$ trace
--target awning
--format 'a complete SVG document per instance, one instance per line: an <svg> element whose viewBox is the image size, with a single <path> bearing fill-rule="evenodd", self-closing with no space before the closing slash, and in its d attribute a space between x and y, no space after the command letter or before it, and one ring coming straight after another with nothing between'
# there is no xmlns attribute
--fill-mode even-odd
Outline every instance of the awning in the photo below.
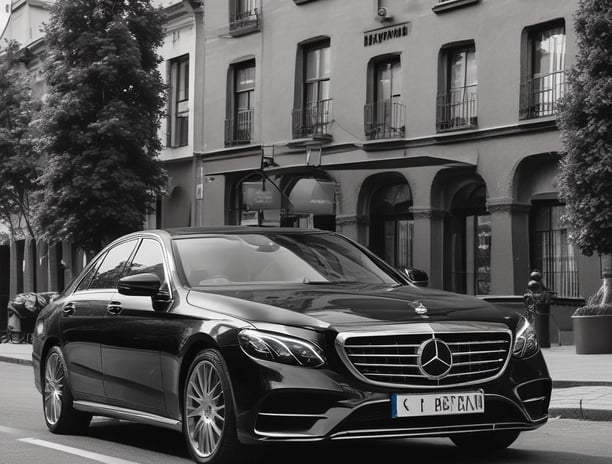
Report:
<svg viewBox="0 0 612 464"><path fill-rule="evenodd" d="M299 214L330 215L335 215L335 194L336 186L335 182L318 180L313 178L303 178L298 180L289 195L289 199L293 207L293 212Z"/></svg>
<svg viewBox="0 0 612 464"><path fill-rule="evenodd" d="M272 210L281 208L281 194L279 191L270 181L266 180L265 182L259 181L242 183L243 204L251 210Z"/></svg>

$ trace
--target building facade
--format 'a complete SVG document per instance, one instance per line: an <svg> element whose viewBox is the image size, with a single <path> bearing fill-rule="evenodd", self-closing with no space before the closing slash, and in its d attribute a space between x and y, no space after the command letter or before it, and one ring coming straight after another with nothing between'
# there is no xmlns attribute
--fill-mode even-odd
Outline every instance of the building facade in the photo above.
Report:
<svg viewBox="0 0 612 464"><path fill-rule="evenodd" d="M585 258L569 244L559 218L563 211L555 183L561 143L555 120L556 103L565 91L565 71L572 65L576 51L573 23L576 0L543 0L535 3L512 0L374 0L357 2L346 0L234 0L205 3L204 44L204 149L195 151L196 188L194 225L254 223L313 226L339 231L363 244L394 265L405 265L427 270L433 287L477 295L523 295L531 269L541 269L546 285L563 297L579 298L590 295L599 287L599 260Z"/></svg>
<svg viewBox="0 0 612 464"><path fill-rule="evenodd" d="M168 87L167 115L160 129L160 137L164 146L161 156L168 174L167 195L157 201L155 214L148 219L147 227L154 228L182 227L192 225L194 186L194 147L202 147L202 135L201 126L203 106L203 45L203 25L204 15L203 2L167 0L160 0L152 2L162 8L166 18L165 33L165 41L158 53L164 58L160 66L160 71Z"/></svg>
<svg viewBox="0 0 612 464"><path fill-rule="evenodd" d="M522 2L515 0L229 0L225 1L157 0L168 18L160 68L169 86L167 116L159 132L165 147L162 154L169 176L167 193L145 226L151 228L197 225L252 224L317 227L344 233L394 265L420 268L429 274L431 287L479 295L523 295L531 269L541 269L546 285L562 297L579 300L594 294L600 284L600 260L583 256L568 243L567 232L559 220L563 210L555 183L562 147L555 119L556 103L565 91L565 72L573 63L576 51L573 18L577 0L545 0ZM13 13L4 34L35 50L42 50L42 36L20 37L27 31L36 31L48 13L49 1L14 0ZM66 244L57 251L42 253L48 257L36 289L56 288L69 276L62 263L75 271L81 260ZM29 290L28 269L28 244L24 242L11 252L11 293ZM37 84L44 93L44 81Z"/></svg>

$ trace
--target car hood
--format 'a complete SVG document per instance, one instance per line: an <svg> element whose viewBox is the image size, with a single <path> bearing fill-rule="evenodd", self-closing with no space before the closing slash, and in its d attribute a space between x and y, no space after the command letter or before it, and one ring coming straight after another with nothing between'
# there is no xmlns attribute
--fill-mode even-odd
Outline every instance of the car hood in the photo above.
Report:
<svg viewBox="0 0 612 464"><path fill-rule="evenodd" d="M417 322L462 321L503 322L507 324L510 318L506 313L479 298L426 288L407 286L394 287L352 284L314 285L303 284L284 288L263 287L259 286L238 289L220 288L190 291L187 300L192 305L217 311L249 322L256 326L260 323L316 328L320 329L332 327L336 328Z"/></svg>

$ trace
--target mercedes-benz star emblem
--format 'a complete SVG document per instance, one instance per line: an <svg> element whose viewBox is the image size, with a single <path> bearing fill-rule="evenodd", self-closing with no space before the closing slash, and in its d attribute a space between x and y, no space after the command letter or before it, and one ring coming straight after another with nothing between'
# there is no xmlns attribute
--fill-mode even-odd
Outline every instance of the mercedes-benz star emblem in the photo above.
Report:
<svg viewBox="0 0 612 464"><path fill-rule="evenodd" d="M452 357L452 353L448 345L443 341L437 338L433 338L422 343L419 349L418 366L422 374L431 379L439 379L444 377L450 372L453 362Z"/></svg>
<svg viewBox="0 0 612 464"><path fill-rule="evenodd" d="M426 307L419 301L414 301L413 303L413 307L417 315L423 315L427 313L428 311L427 307Z"/></svg>

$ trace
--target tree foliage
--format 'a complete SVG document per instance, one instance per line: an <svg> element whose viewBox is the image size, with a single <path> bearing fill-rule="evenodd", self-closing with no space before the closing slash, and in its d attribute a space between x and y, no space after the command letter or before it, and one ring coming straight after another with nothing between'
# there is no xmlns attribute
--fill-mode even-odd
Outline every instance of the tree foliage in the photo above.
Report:
<svg viewBox="0 0 612 464"><path fill-rule="evenodd" d="M566 152L562 158L559 185L560 194L566 205L565 220L570 231L570 239L588 256L596 253L606 255L612 253L612 21L612 0L581 0L575 18L578 50L576 64L568 74L568 90L560 104L558 118L562 139Z"/></svg>
<svg viewBox="0 0 612 464"><path fill-rule="evenodd" d="M32 124L37 110L37 101L33 96L29 78L22 62L23 53L18 43L11 40L0 51L0 219L8 228L13 236L33 235L32 220L32 197L36 189L36 180L39 174L38 156L34 149L34 133Z"/></svg>
<svg viewBox="0 0 612 464"><path fill-rule="evenodd" d="M95 252L116 237L142 228L153 201L162 193L165 182L165 173L158 157L161 147L157 129L164 112L165 87L157 67L161 60L157 52L163 41L163 18L160 11L152 6L149 0L58 0L52 9L49 22L45 27L48 51L45 71L49 89L42 122L41 146L48 159L47 169L41 179L45 191L38 217L40 226L49 242L67 240L87 252Z"/></svg>

